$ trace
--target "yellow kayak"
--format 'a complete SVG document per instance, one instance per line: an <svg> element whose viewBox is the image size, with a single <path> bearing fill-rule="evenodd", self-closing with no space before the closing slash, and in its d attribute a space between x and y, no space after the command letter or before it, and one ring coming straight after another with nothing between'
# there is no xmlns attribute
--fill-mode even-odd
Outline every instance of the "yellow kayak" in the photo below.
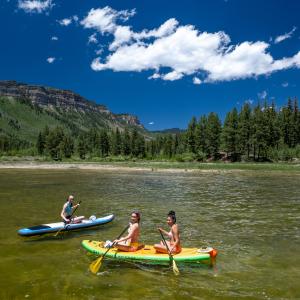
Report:
<svg viewBox="0 0 300 300"><path fill-rule="evenodd" d="M138 261L150 263L154 263L158 264L165 263L170 261L169 255L167 254L156 253L154 247L146 244L143 248L134 252L127 252L121 251L115 248L112 248L107 252L106 257L108 257L119 260L125 260ZM192 262L209 261L211 258L215 258L217 254L217 250L210 248L182 248L182 251L178 254L174 254L173 257L176 262ZM82 240L82 246L88 251L95 254L100 255L104 254L108 250L104 246L104 242L98 241L86 240Z"/></svg>

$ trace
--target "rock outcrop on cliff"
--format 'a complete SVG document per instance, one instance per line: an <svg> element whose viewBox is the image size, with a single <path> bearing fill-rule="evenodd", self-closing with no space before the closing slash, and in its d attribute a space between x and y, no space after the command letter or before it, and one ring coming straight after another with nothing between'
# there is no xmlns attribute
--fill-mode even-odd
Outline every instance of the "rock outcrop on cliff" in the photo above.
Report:
<svg viewBox="0 0 300 300"><path fill-rule="evenodd" d="M115 114L109 111L106 106L87 100L81 96L69 90L62 90L48 87L24 84L13 81L0 81L0 97L10 97L16 99L25 99L31 102L31 104L39 107L45 110L52 111L57 111L71 113L69 112L94 115L93 119L101 118L101 124L105 124L105 126L113 128L118 127L121 129L127 126L137 127L141 130L145 130L136 116L125 114Z"/></svg>

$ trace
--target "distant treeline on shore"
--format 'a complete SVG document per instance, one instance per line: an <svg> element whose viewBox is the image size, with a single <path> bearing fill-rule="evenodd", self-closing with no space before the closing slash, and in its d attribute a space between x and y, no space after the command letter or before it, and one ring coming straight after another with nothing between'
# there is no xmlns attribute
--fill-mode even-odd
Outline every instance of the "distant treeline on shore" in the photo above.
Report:
<svg viewBox="0 0 300 300"><path fill-rule="evenodd" d="M264 102L253 107L246 102L239 111L235 108L228 112L223 125L217 113L212 113L200 116L200 118L193 117L189 123L186 131L177 133L157 133L151 137L139 132L136 128L114 129L97 129L93 128L85 132L83 131L74 136L62 126L52 128L50 123L37 135L35 145L26 141L0 134L0 155L36 155L48 157L54 160L70 159L74 157L79 157L83 160L97 157L102 158L112 157L117 160L131 160L136 158L154 160L166 159L172 161L208 161L213 160L236 161L288 161L300 157L300 115L297 99L289 99L286 105L277 110L275 103ZM18 122L16 121L10 126L18 126Z"/></svg>

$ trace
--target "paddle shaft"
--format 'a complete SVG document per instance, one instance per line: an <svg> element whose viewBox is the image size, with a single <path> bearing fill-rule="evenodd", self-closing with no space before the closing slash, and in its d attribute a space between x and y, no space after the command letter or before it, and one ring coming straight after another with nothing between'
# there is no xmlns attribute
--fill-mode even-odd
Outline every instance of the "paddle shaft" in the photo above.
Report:
<svg viewBox="0 0 300 300"><path fill-rule="evenodd" d="M159 231L161 235L163 242L168 252L170 259L171 262L173 260L173 256L172 255L165 239L163 235L163 234L159 228Z"/></svg>
<svg viewBox="0 0 300 300"><path fill-rule="evenodd" d="M63 228L59 229L55 235L56 237L58 234L59 233L63 230L66 230L67 228L70 224L65 224L65 226ZM72 217L75 212L79 206L77 206L72 213L70 217L70 221ZM82 203L81 202L80 200L78 204Z"/></svg>
<svg viewBox="0 0 300 300"><path fill-rule="evenodd" d="M122 236L129 227L131 225L127 225L125 228L117 238L118 239ZM102 256L102 258L106 255L109 250L115 245L115 241L106 251Z"/></svg>

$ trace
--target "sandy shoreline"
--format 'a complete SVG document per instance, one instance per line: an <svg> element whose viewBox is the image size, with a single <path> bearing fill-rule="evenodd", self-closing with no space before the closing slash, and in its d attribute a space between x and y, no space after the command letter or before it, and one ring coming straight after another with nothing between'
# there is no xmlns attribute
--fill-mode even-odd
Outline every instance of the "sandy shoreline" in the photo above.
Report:
<svg viewBox="0 0 300 300"><path fill-rule="evenodd" d="M115 171L138 172L138 171L145 172L152 172L175 173L209 173L221 173L234 171L235 172L239 172L244 170L229 170L207 169L202 169L170 168L158 168L150 166L148 167L132 166L134 167L115 165L108 164L86 163L58 163L20 162L0 162L0 169L41 169L64 170L72 169L87 170Z"/></svg>

